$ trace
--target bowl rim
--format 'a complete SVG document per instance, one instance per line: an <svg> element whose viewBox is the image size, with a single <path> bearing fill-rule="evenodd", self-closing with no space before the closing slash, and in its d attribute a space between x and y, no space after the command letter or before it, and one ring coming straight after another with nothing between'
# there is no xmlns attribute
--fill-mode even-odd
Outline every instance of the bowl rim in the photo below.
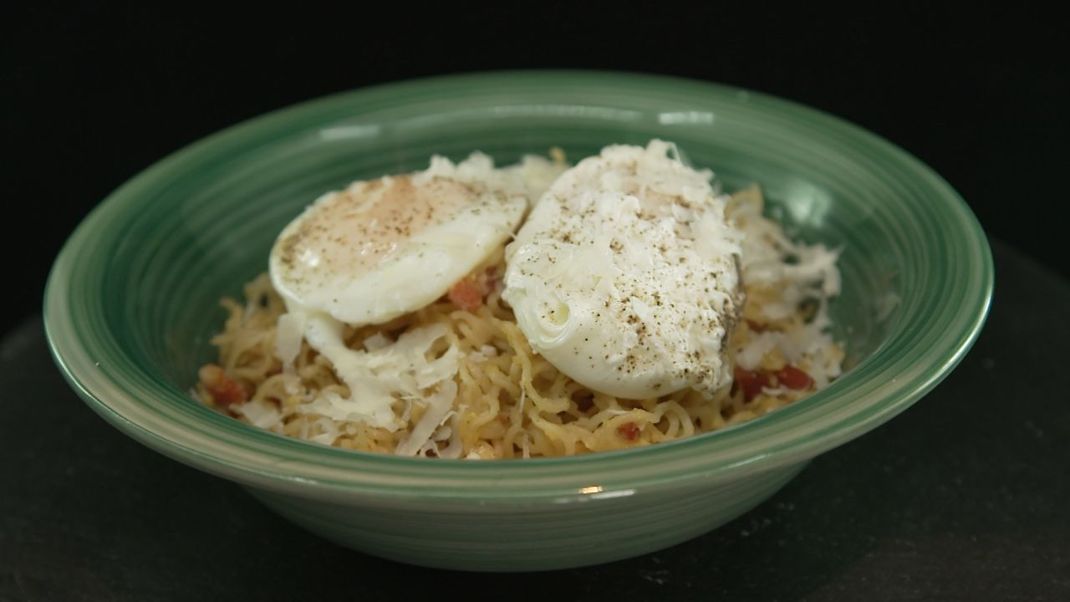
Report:
<svg viewBox="0 0 1070 602"><path fill-rule="evenodd" d="M841 118L787 99L726 85L662 75L586 70L523 70L456 74L393 82L334 94L289 106L233 125L180 149L142 171L105 198L74 230L54 262L44 294L44 323L50 351L64 378L86 403L115 427L150 447L187 464L242 483L271 489L317 491L319 495L360 495L479 500L490 503L520 499L560 502L626 496L643 489L677 486L683 482L722 481L746 471L763 471L801 462L860 435L900 413L936 386L960 362L980 334L991 304L994 276L991 251L979 222L959 194L927 165L892 143ZM246 138L312 121L340 106L399 93L433 94L443 87L462 85L482 91L534 77L544 86L599 86L610 89L657 88L660 93L741 103L791 119L805 119L863 146L919 182L929 198L951 212L960 227L947 243L956 245L955 261L978 286L964 294L956 327L927 349L910 349L923 358L886 381L844 385L851 373L801 403L784 407L760 419L710 433L640 448L569 457L495 461L431 460L337 449L285 437L241 424L241 429L198 413L183 424L163 423L150 403L102 375L91 349L75 333L70 283L73 260L93 244L94 229L162 176L181 171L193 158ZM877 363L889 349L884 344L858 366Z"/></svg>

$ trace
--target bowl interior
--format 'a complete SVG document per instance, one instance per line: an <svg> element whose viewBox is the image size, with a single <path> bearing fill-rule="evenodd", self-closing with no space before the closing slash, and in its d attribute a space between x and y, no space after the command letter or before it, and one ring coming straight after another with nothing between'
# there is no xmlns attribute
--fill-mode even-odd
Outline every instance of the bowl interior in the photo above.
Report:
<svg viewBox="0 0 1070 602"><path fill-rule="evenodd" d="M140 360L173 386L184 391L194 383L197 366L215 357L207 339L220 329L224 315L218 300L225 295L240 299L241 285L266 270L268 252L278 232L313 199L354 180L425 168L432 152L460 160L476 149L490 154L500 166L514 162L527 152L544 154L555 145L576 159L598 152L603 145L617 143L644 144L655 136L674 141L695 166L712 168L726 192L758 181L767 194L768 209L794 237L842 249L843 293L832 305L836 336L847 343L850 364L858 364L881 345L897 312L892 300L902 298L903 243L860 198L876 193L838 180L828 167L818 170L791 162L793 158L735 144L750 135L741 127L699 128L704 135L649 119L629 121L571 115L541 116L519 112L495 119L492 105L484 115L472 109L472 122L445 120L420 129L379 122L376 135L363 128L364 118L345 119L278 138L172 180L139 210L116 245L105 270L110 279L104 289L107 324L122 347L140 352Z"/></svg>
<svg viewBox="0 0 1070 602"><path fill-rule="evenodd" d="M771 212L798 238L842 249L843 294L831 306L837 337L846 342L851 372L827 391L755 422L774 422L813 405L824 419L807 428L812 436L855 414L873 422L906 406L946 374L974 339L986 311L991 285L991 265L983 235L965 205L945 183L913 158L874 136L827 115L772 98L729 88L669 79L601 74L489 74L388 86L332 97L248 122L207 139L168 158L118 190L89 217L72 238L53 271L46 308L49 335L61 365L85 397L136 424L127 413L164 404L199 425L229 421L187 398L199 365L215 356L208 339L222 326L221 296L239 296L242 284L267 269L267 252L280 229L318 195L358 179L424 168L433 152L458 159L477 149L492 155L499 165L557 146L573 161L612 143L644 144L654 136L675 142L693 165L712 168L727 192L755 181L763 186ZM877 380L903 376L894 389ZM125 410L114 404L121 391Z"/></svg>

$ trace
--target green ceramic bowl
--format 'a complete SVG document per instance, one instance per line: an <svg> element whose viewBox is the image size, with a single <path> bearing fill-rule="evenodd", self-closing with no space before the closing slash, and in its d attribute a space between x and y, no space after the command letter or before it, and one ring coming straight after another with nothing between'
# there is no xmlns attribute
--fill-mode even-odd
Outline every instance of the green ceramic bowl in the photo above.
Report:
<svg viewBox="0 0 1070 602"><path fill-rule="evenodd" d="M181 462L240 484L271 509L318 534L369 554L422 565L475 570L532 570L579 566L644 554L706 533L757 505L794 477L810 459L874 428L910 406L949 373L975 340L989 307L994 272L985 236L967 206L944 181L916 159L880 138L828 115L785 101L733 88L663 77L583 72L509 72L425 79L336 95L245 122L179 151L139 175L111 195L78 227L55 262L46 291L44 317L55 360L75 391L101 416L134 439ZM225 317L217 301L266 268L268 251L277 232L311 199L356 179L421 168L433 152L460 158L479 148L503 163L559 145L572 157L582 157L609 143L644 143L654 136L675 141L695 165L712 168L727 190L755 181L765 186L771 210L796 236L842 248L843 294L832 308L838 336L848 344L850 371L826 390L766 417L723 431L641 449L560 459L478 462L414 459L339 450L277 436L212 412L189 398L198 366L214 356L208 341Z"/></svg>

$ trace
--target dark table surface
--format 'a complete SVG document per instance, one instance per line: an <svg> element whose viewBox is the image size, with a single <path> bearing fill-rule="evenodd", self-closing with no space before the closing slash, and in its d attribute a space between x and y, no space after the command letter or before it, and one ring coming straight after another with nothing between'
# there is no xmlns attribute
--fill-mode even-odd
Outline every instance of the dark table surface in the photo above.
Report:
<svg viewBox="0 0 1070 602"><path fill-rule="evenodd" d="M534 574L474 574L425 569L392 563L334 546L279 519L232 483L203 474L147 450L106 425L69 390L49 358L39 316L7 334L0 345L0 388L4 412L0 425L0 600L153 600L442 599L450 593L493 599L502 596L553 600L748 599L777 600L1070 600L1070 381L1066 364L1070 357L1070 284L1008 246L994 242L997 282L992 316L972 352L945 382L910 410L870 434L822 456L772 499L717 531L662 552L598 567Z"/></svg>

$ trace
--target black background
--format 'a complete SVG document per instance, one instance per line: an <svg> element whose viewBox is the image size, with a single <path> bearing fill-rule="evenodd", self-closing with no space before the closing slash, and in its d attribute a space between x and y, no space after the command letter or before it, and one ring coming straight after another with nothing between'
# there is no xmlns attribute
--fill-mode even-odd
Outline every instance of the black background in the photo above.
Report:
<svg viewBox="0 0 1070 602"><path fill-rule="evenodd" d="M50 364L38 321L22 319L39 310L46 272L65 238L90 209L121 183L169 153L205 135L261 113L329 93L419 76L500 68L577 67L663 73L739 85L816 106L879 133L929 164L961 192L996 243L997 289L990 323L963 365L917 407L841 451L821 457L780 495L722 530L665 552L602 567L542 575L481 577L482 590L532 598L693 599L702 590L728 599L1067 600L1067 452L1065 387L1056 377L1066 357L1066 288L1017 252L1023 252L1065 277L1070 273L1064 245L1070 65L1065 21L1014 2L997 9L941 6L820 10L804 3L788 8L751 2L596 6L575 1L472 7L448 2L430 10L413 4L353 5L343 14L291 2L277 9L75 3L0 6L0 138L3 142L0 252L4 267L0 334L21 323L0 349L0 389L9 403L0 425L0 583L0 599L122 599L249 598L298 598L310 593L331 599L441 596L472 589L470 576L406 567L339 550L275 517L232 485L146 452L79 405Z"/></svg>
<svg viewBox="0 0 1070 602"><path fill-rule="evenodd" d="M98 4L32 5L5 9L0 58L0 117L7 159L3 161L5 234L0 239L8 289L1 297L14 306L4 314L3 330L39 308L46 272L65 238L90 209L121 183L167 154L211 132L258 114L328 93L418 76L502 68L578 67L664 73L728 83L793 99L844 117L897 143L939 171L968 201L986 230L1067 276L1064 220L1051 217L1066 204L1068 75L1063 21L1014 2L998 8L892 7L821 10L799 3L792 8L751 3L650 4L630 9L623 3L600 6L572 1L472 6L442 2L433 8L404 3L352 4L346 13L314 10L304 2L227 12L223 7Z"/></svg>

